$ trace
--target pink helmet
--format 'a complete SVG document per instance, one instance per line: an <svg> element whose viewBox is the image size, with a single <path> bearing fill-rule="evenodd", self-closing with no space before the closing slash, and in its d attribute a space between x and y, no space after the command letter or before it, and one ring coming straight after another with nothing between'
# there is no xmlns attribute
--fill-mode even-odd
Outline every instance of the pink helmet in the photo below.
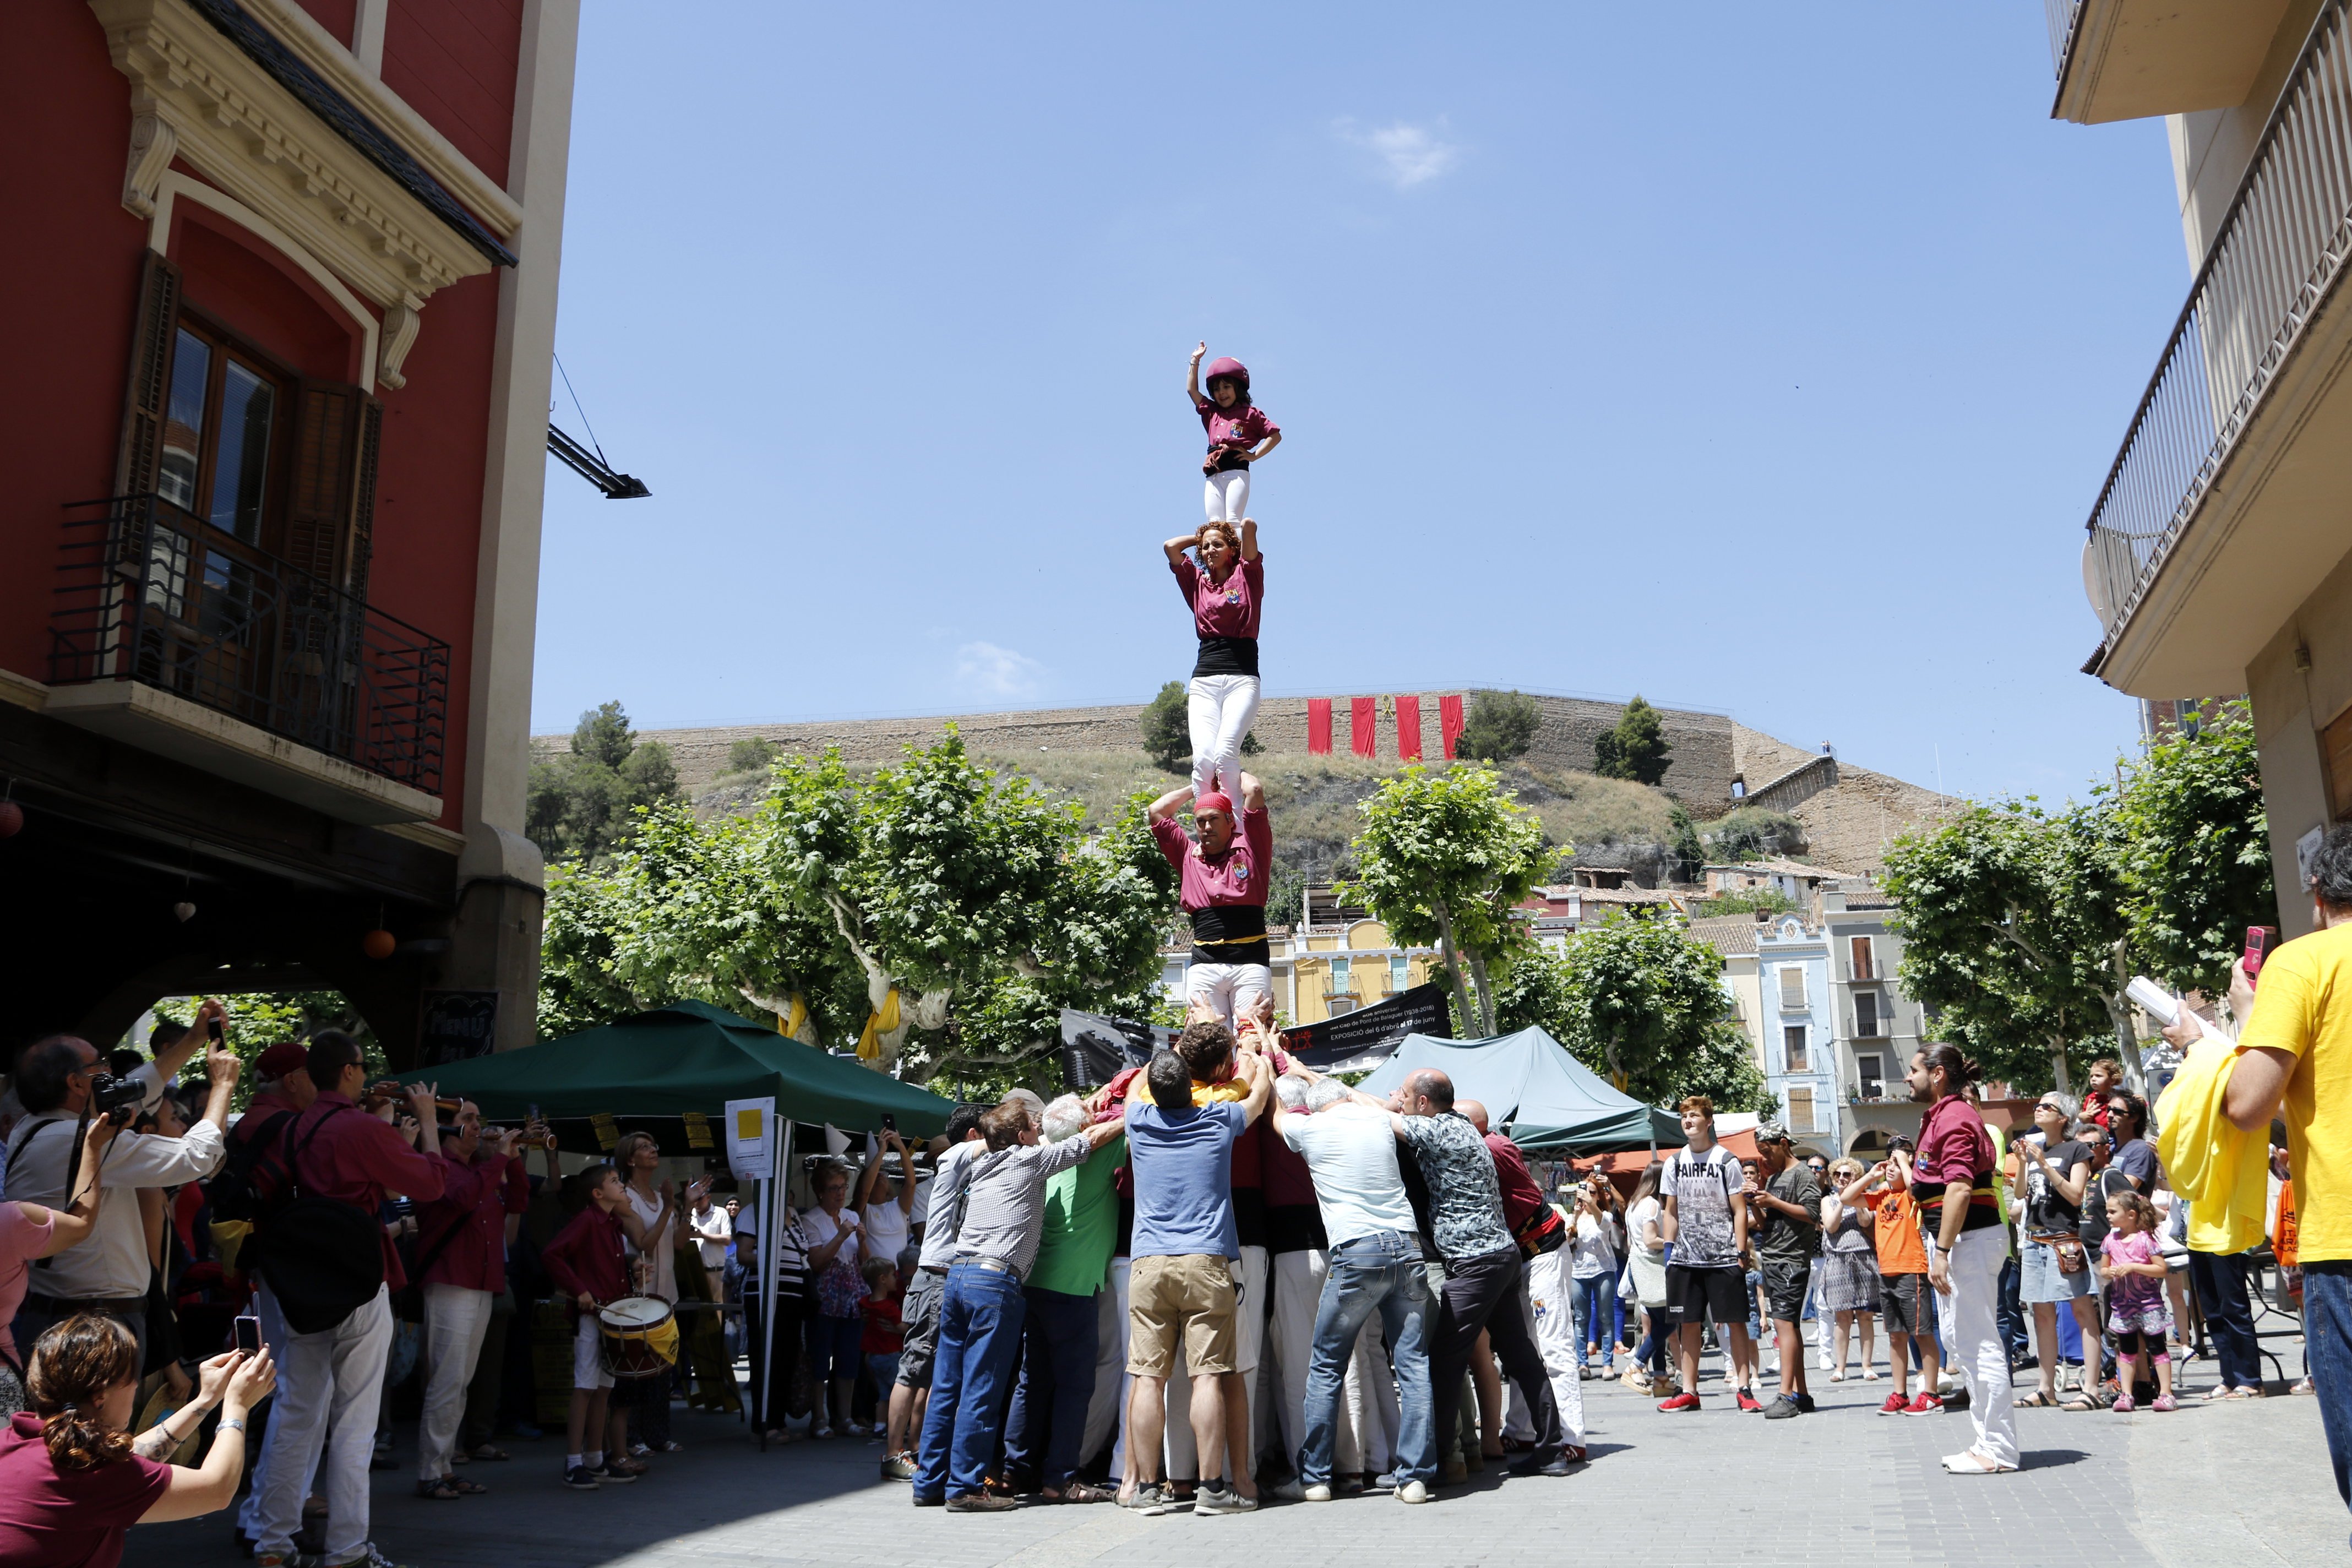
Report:
<svg viewBox="0 0 2352 1568"><path fill-rule="evenodd" d="M1246 367L1238 360L1229 357L1220 357L1210 363L1205 373L1203 384L1213 384L1214 381L1221 378L1232 379L1237 383L1237 390L1245 394L1249 388L1250 379Z"/></svg>

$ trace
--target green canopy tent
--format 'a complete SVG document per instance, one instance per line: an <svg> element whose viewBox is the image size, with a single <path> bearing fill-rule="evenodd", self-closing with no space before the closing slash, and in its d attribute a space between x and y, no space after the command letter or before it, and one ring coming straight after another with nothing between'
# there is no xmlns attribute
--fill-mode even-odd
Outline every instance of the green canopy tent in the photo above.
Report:
<svg viewBox="0 0 2352 1568"><path fill-rule="evenodd" d="M407 1082L432 1081L442 1097L471 1100L492 1120L520 1120L532 1109L556 1127L561 1146L577 1151L608 1148L604 1139L620 1131L653 1131L667 1153L694 1151L686 1119L689 1113L709 1118L716 1150L727 1148L729 1101L773 1100L774 1122L764 1131L771 1163L761 1179L761 1300L773 1300L783 1177L790 1167L794 1123L826 1123L845 1132L880 1131L885 1114L910 1140L941 1133L955 1102L856 1063L799 1043L759 1024L700 1002L681 1002L526 1048L408 1073ZM764 1404L771 1379L761 1377L754 1393L761 1447L771 1421ZM763 1365L772 1365L776 1313L762 1312ZM595 1117L609 1117L599 1136Z"/></svg>
<svg viewBox="0 0 2352 1568"><path fill-rule="evenodd" d="M1408 1073L1425 1068L1443 1071L1452 1079L1457 1099L1475 1100L1486 1105L1493 1126L1507 1132L1523 1150L1549 1153L1587 1154L1682 1143L1679 1118L1642 1103L1611 1086L1538 1026L1485 1039L1455 1040L1416 1034L1407 1036L1395 1053L1360 1086L1366 1093L1385 1094L1401 1086Z"/></svg>
<svg viewBox="0 0 2352 1568"><path fill-rule="evenodd" d="M909 1140L941 1133L954 1103L929 1091L794 1041L765 1026L701 1002L681 1002L526 1048L409 1072L407 1081L433 1081L444 1097L471 1099L491 1121L520 1119L532 1106L554 1124L605 1114L618 1121L701 1114L717 1121L728 1100L773 1097L780 1120L833 1126L847 1132L879 1131L886 1112Z"/></svg>

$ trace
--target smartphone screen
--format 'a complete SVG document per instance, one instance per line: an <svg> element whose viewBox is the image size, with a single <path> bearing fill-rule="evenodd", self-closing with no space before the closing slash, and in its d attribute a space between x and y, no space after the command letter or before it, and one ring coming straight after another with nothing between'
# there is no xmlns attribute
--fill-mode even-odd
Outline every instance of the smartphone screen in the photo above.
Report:
<svg viewBox="0 0 2352 1568"><path fill-rule="evenodd" d="M249 1354L258 1353L262 1347L262 1334L258 1316L242 1315L234 1320L235 1336L235 1348Z"/></svg>
<svg viewBox="0 0 2352 1568"><path fill-rule="evenodd" d="M886 1111L881 1114L881 1128L887 1131L896 1131L895 1114Z"/></svg>
<svg viewBox="0 0 2352 1568"><path fill-rule="evenodd" d="M2277 944L2279 936L2277 928L2256 926L2246 928L2243 961L2243 969L2250 981L2258 981L2259 973L2269 951Z"/></svg>

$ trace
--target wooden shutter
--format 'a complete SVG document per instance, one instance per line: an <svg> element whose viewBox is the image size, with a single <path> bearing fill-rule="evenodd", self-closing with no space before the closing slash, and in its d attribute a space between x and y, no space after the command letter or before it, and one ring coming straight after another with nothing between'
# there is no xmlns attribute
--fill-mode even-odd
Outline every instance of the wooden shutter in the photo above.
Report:
<svg viewBox="0 0 2352 1568"><path fill-rule="evenodd" d="M373 521L383 405L375 399L362 395L358 449L353 483L354 492L351 542L347 555L345 583L348 592L363 605L367 598L373 542Z"/></svg>
<svg viewBox="0 0 2352 1568"><path fill-rule="evenodd" d="M126 394L124 428L112 487L116 495L145 494L154 489L169 389L169 370L181 297L181 270L157 252L147 251L135 314Z"/></svg>
<svg viewBox="0 0 2352 1568"><path fill-rule="evenodd" d="M276 551L288 563L322 584L338 586L352 516L352 482L356 464L360 407L364 395L354 386L305 380L298 386L295 437L287 511Z"/></svg>

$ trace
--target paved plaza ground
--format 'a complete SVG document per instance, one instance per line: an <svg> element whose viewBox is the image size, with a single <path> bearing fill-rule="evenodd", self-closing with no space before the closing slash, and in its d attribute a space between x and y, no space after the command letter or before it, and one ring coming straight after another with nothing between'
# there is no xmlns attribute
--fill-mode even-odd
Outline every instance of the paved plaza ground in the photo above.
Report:
<svg viewBox="0 0 2352 1568"><path fill-rule="evenodd" d="M506 1443L515 1460L467 1468L493 1494L451 1504L412 1495L413 1428L400 1431L401 1471L377 1473L373 1532L392 1560L421 1568L728 1568L756 1563L813 1568L1075 1568L1097 1563L1132 1568L1408 1564L1422 1568L1672 1559L1721 1563L1918 1565L2318 1563L2345 1562L2352 1521L2334 1490L2315 1399L2291 1396L2129 1415L2020 1411L2024 1468L2013 1476L1972 1479L1945 1476L1936 1461L1969 1442L1968 1416L1878 1417L1885 1382L1833 1384L1817 1373L1818 1414L1769 1424L1712 1393L1701 1414L1668 1416L1617 1384L1587 1384L1592 1462L1567 1479L1505 1479L1492 1470L1419 1508L1377 1494L1320 1505L1275 1504L1252 1516L1141 1518L1105 1504L971 1517L911 1508L906 1485L877 1480L878 1443L802 1442L761 1455L737 1423L677 1409L677 1436L690 1447L632 1487L581 1495L558 1485L558 1439ZM229 1568L239 1562L224 1519L134 1530L126 1568ZM2210 1361L2190 1370L2192 1392L2210 1384Z"/></svg>

